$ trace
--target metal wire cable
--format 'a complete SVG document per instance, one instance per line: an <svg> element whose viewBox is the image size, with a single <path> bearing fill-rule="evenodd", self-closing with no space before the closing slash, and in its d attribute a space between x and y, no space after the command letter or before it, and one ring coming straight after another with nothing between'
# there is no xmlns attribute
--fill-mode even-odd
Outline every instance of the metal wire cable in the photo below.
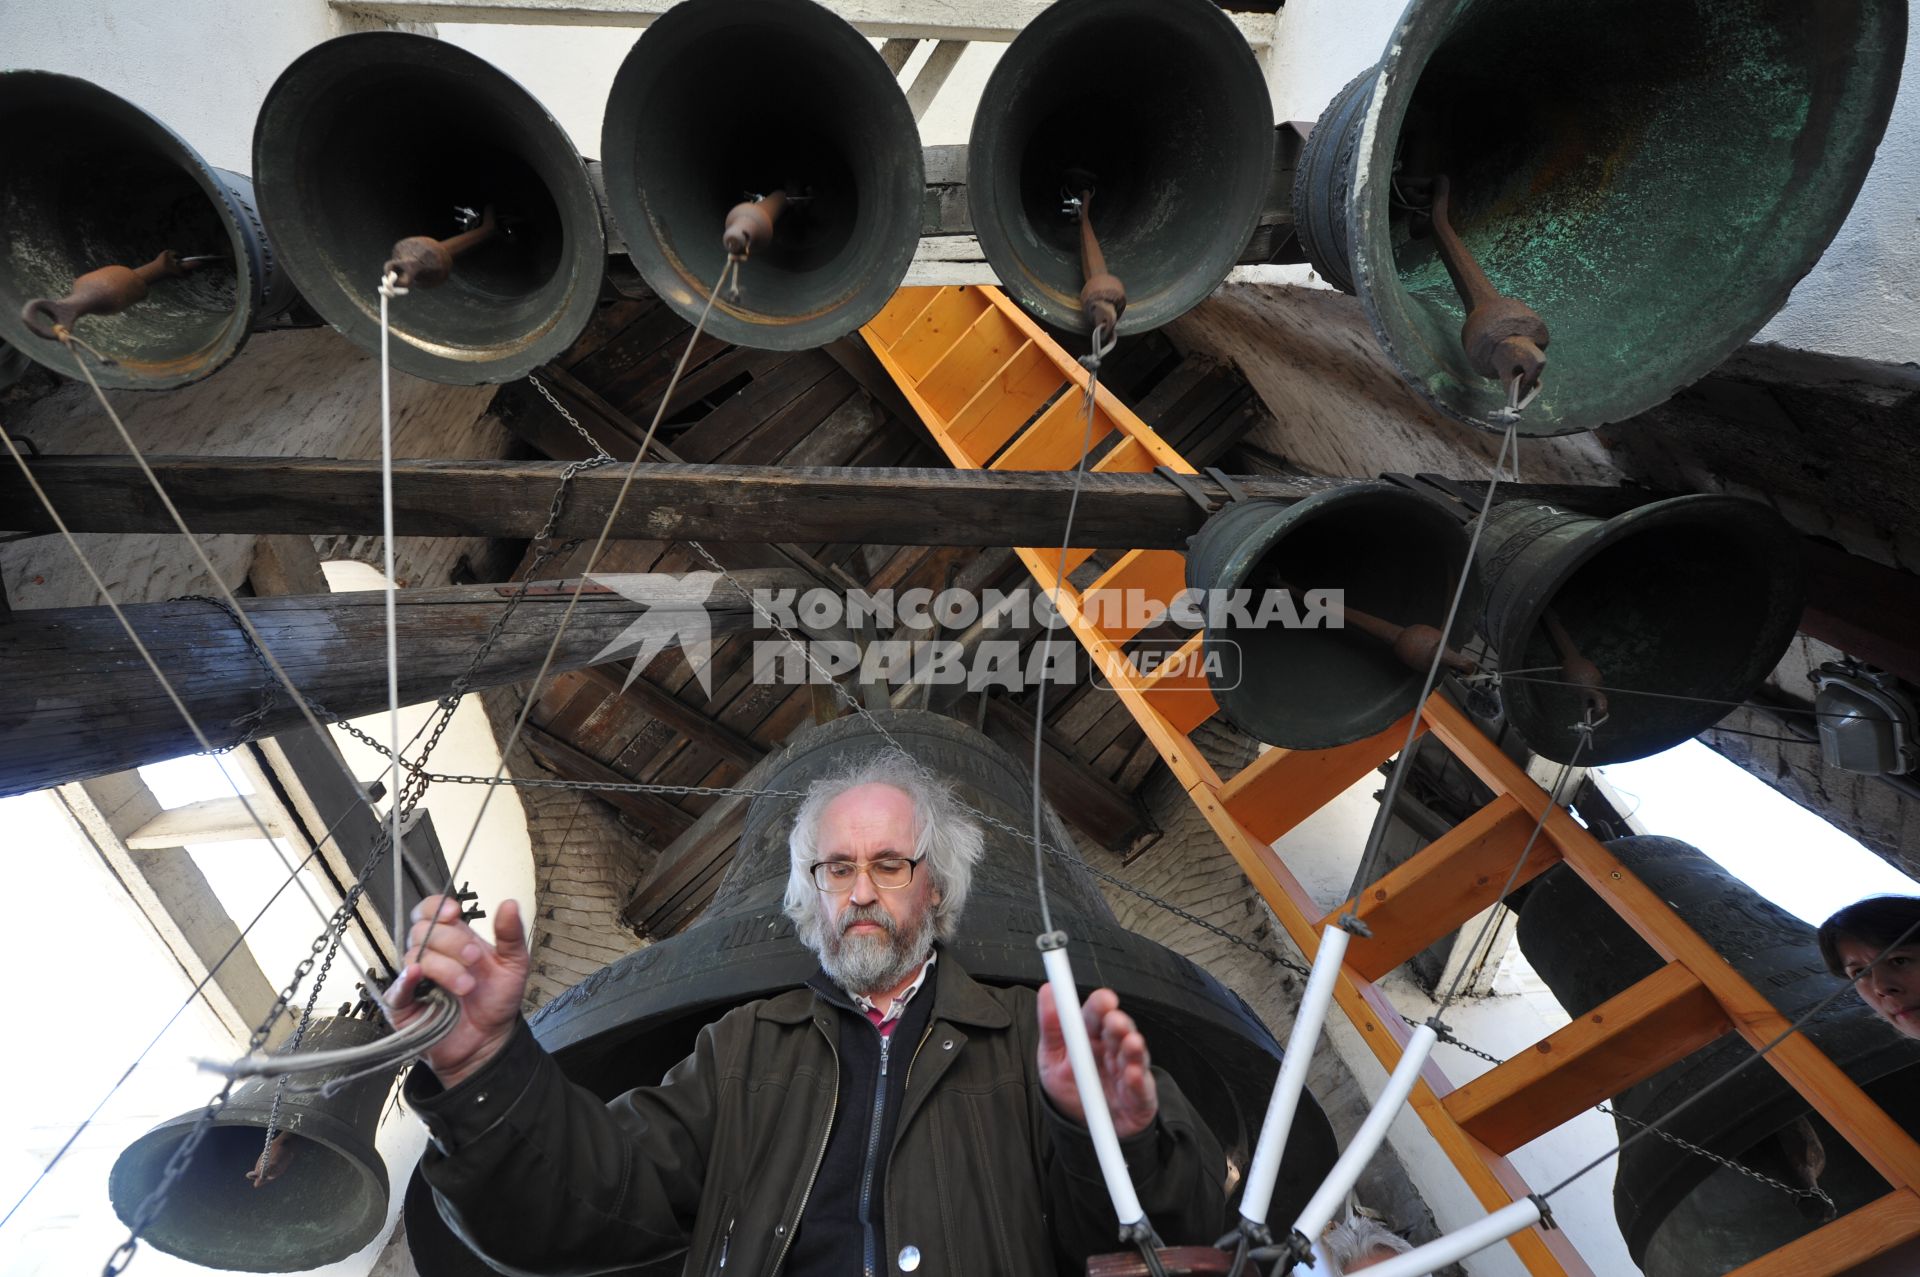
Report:
<svg viewBox="0 0 1920 1277"><path fill-rule="evenodd" d="M1370 883L1391 814L1404 782L1420 727L1422 711L1437 684L1452 632L1473 568L1474 557L1487 518L1475 519L1464 560L1421 691L1416 699L1403 745L1390 772L1365 843L1356 880L1363 887ZM1517 420L1509 420L1480 509L1490 511L1503 475L1510 449L1518 462ZM1337 924L1351 928L1363 925L1355 913L1343 914Z"/></svg>

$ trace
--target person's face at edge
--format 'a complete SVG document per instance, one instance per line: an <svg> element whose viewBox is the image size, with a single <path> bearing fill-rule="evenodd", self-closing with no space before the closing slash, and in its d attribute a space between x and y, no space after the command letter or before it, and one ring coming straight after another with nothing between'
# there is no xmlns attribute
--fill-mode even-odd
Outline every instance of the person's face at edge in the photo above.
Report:
<svg viewBox="0 0 1920 1277"><path fill-rule="evenodd" d="M1880 964L1867 970L1880 950L1866 941L1849 936L1840 936L1834 947L1849 978L1853 979L1859 996L1875 1014L1906 1037L1920 1039L1920 945L1903 945L1892 950Z"/></svg>

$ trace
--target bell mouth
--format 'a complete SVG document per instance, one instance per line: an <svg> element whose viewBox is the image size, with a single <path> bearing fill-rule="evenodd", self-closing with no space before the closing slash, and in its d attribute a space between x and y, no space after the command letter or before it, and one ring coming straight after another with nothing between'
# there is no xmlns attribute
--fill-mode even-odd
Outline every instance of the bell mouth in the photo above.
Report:
<svg viewBox="0 0 1920 1277"><path fill-rule="evenodd" d="M1408 382L1450 418L1502 432L1505 389L1474 374L1459 343L1464 308L1421 223L1426 181L1439 172L1450 177L1453 225L1498 289L1535 309L1552 331L1542 392L1518 422L1522 435L1560 435L1635 416L1711 370L1770 319L1840 228L1867 173L1891 111L1905 49L1906 0L1566 0L1543 11L1521 0L1412 5L1396 31L1359 139L1360 173L1352 215L1357 289L1380 341Z"/></svg>
<svg viewBox="0 0 1920 1277"><path fill-rule="evenodd" d="M1470 576L1449 640L1457 648L1470 634L1480 599L1478 579L1467 561L1467 533L1455 517L1432 502L1386 482L1345 486L1292 503L1252 502L1227 507L1196 535L1188 555L1188 586L1204 590L1249 590L1248 611L1257 623L1262 599L1281 581L1297 592L1333 588L1343 591L1339 608L1354 608L1399 625L1442 625L1463 571ZM1231 621L1205 629L1210 685L1222 710L1237 726L1269 744L1291 749L1328 749L1384 731L1414 708L1426 673L1398 660L1389 644L1347 625L1302 627L1273 623L1247 625Z"/></svg>
<svg viewBox="0 0 1920 1277"><path fill-rule="evenodd" d="M277 1175L256 1187L248 1177L261 1160L266 1112L242 1114L209 1128L184 1176L170 1192L160 1214L147 1229L143 1238L165 1253L206 1267L254 1272L296 1272L317 1267L352 1256L378 1236L388 1214L388 1180L384 1161L369 1145L288 1131L276 1147ZM129 1224L149 1191L160 1182L169 1159L189 1135L200 1114L193 1112L160 1126L132 1144L113 1165L108 1190L116 1213Z"/></svg>
<svg viewBox="0 0 1920 1277"><path fill-rule="evenodd" d="M1544 619L1550 607L1581 654L1600 668L1608 714L1585 747L1575 726L1587 716L1582 689L1520 677L1502 682L1502 694L1512 725L1535 751L1552 760L1594 766L1646 757L1690 739L1719 721L1774 669L1798 625L1804 601L1805 573L1798 534L1767 506L1741 498L1701 494L1656 503L1604 522L1597 520L1540 566L1523 569L1546 588L1528 589L1502 614L1487 618L1503 670L1540 671L1538 679L1558 679L1561 657Z"/></svg>
<svg viewBox="0 0 1920 1277"><path fill-rule="evenodd" d="M729 261L721 236L729 209L745 200L783 190L789 198L765 246L751 250L738 275L740 296L721 288L707 317L707 329L722 340L763 349L791 350L823 345L852 331L877 315L902 282L919 240L924 180L918 129L897 82L872 46L844 20L815 4L776 0L688 0L651 25L622 64L608 99L603 135L608 206L640 274L677 314L696 322ZM730 87L716 92L716 74Z"/></svg>
<svg viewBox="0 0 1920 1277"><path fill-rule="evenodd" d="M983 250L1009 293L1044 322L1072 332L1088 331L1078 298L1084 282L1077 221L1061 208L1080 171L1094 180L1092 220L1112 270L1125 283L1129 302L1117 330L1122 334L1157 328L1199 303L1225 277L1252 236L1271 175L1273 132L1271 103L1260 68L1234 24L1213 4L1166 0L1061 0L1043 10L1016 38L991 74L973 123L969 148L969 208Z"/></svg>
<svg viewBox="0 0 1920 1277"><path fill-rule="evenodd" d="M296 60L269 92L255 131L256 178L263 210L288 268L309 302L337 328L364 347L378 345L381 273L397 241L419 235L442 241L478 224L490 207L499 227L492 236L459 254L446 283L409 292L389 306L393 363L412 374L452 385L511 380L562 352L583 329L597 302L606 249L596 201L577 153L556 121L517 83L482 59L437 40L400 32L365 32L329 40Z"/></svg>
<svg viewBox="0 0 1920 1277"><path fill-rule="evenodd" d="M144 299L115 315L82 317L72 332L114 363L88 365L103 386L127 389L171 389L197 381L226 364L249 335L254 274L231 201L219 179L194 150L163 124L114 94L78 78L36 70L0 73L0 130L8 139L8 178L0 188L0 338L64 376L78 376L73 354L62 343L36 335L19 319L22 306L32 299L64 297L78 276L107 265L141 267L169 249L185 257L215 257L182 276L155 281Z"/></svg>

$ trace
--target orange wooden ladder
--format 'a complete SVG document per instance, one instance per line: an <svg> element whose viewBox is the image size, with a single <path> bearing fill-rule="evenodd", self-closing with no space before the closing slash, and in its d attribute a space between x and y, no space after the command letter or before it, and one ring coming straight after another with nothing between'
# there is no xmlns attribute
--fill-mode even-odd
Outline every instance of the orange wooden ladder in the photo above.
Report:
<svg viewBox="0 0 1920 1277"><path fill-rule="evenodd" d="M1454 706L1436 696L1419 712L1419 723L1493 791L1493 801L1337 909L1324 915L1271 844L1398 752L1409 727L1406 719L1367 739L1327 751L1268 750L1230 779L1220 777L1187 735L1217 711L1198 661L1199 634L1153 675L1134 674L1123 649L1143 626L1139 618L1096 606L1102 592L1136 590L1164 603L1184 587L1184 555L1170 550L1129 550L1083 592L1060 579L1058 547L1016 549L1042 591L1059 590L1060 610L1167 764L1300 949L1311 960L1325 926L1351 905L1373 933L1351 941L1336 987L1335 1000L1385 1069L1393 1070L1412 1029L1374 982L1493 905L1534 823L1547 811L1542 833L1516 886L1564 861L1637 931L1668 965L1516 1057L1458 1088L1429 1060L1409 1101L1481 1204L1491 1212L1533 1192L1505 1155L1732 1030L1758 1048L1789 1026L1772 1004L1562 809ZM965 286L902 289L862 334L953 464L959 468L1064 469L1079 464L1087 434L1083 367L997 289ZM1889 1194L1736 1271L1731 1277L1803 1277L1839 1273L1920 1233L1920 1147L1809 1040L1797 1033L1769 1052L1767 1061L1889 1181ZM1107 472L1195 469L1103 386L1096 389L1090 446L1123 436L1091 469ZM1534 1227L1509 1240L1531 1274L1590 1274L1564 1233ZM1064 560L1070 574L1092 551L1074 548Z"/></svg>

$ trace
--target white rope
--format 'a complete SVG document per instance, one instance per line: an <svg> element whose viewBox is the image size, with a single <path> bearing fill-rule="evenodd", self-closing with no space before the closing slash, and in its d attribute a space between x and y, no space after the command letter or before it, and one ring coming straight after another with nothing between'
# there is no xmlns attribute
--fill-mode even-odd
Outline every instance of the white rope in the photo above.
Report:
<svg viewBox="0 0 1920 1277"><path fill-rule="evenodd" d="M406 780L401 770L397 635L396 560L395 551L389 300L407 294L409 290L399 285L397 271L388 270L379 284L380 318L381 451L386 679L387 683L389 740L392 758L388 813L393 882L392 941L397 960L404 969L406 948L403 862L400 825L400 792Z"/></svg>

